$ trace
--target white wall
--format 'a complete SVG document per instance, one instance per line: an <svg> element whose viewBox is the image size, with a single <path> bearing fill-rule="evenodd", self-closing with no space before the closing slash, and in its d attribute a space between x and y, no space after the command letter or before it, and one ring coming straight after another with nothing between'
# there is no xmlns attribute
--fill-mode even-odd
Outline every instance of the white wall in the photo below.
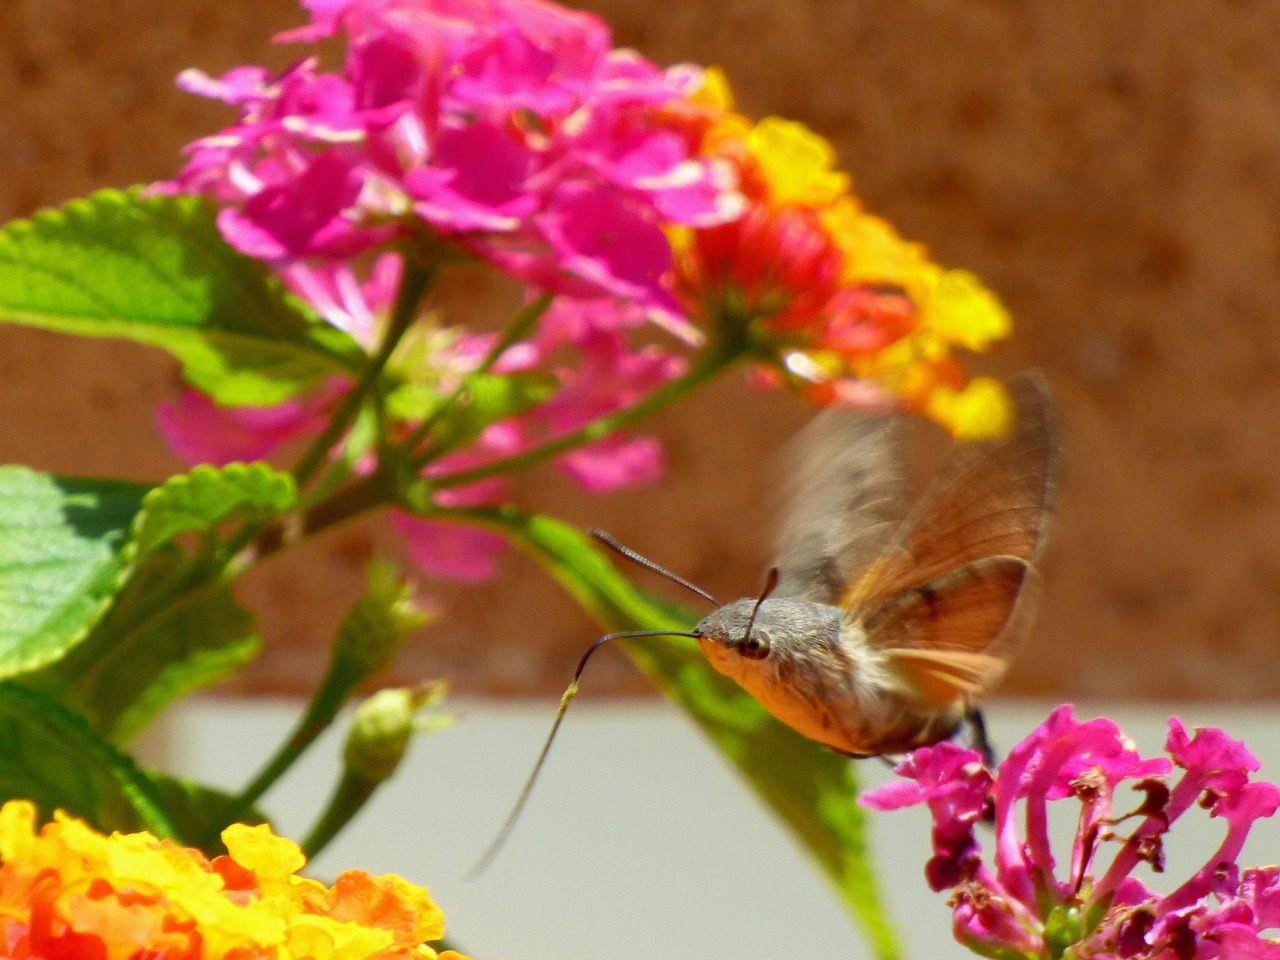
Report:
<svg viewBox="0 0 1280 960"><path fill-rule="evenodd" d="M356 822L316 863L314 873L325 878L352 867L395 873L428 885L448 916L450 935L480 960L642 960L765 960L787 955L812 960L848 960L870 954L835 900L797 850L692 728L666 706L599 706L577 701L524 818L497 863L477 882L462 879L505 817L546 732L553 705L467 704L461 725L420 741L399 776L379 793ZM245 704L208 700L180 706L166 722L158 749L175 772L228 788L244 782L295 717L295 703ZM917 810L873 816L874 839L892 907L911 958L969 957L951 938L945 897L929 892L920 873L929 852L927 815ZM1104 713L1116 719L1147 753L1160 749L1171 711L1190 725L1217 725L1244 739L1264 763L1263 776L1280 777L1280 734L1273 713L1199 705L1191 708L1080 708L1082 719ZM264 803L281 830L297 837L309 824L316 799L328 791L342 744L336 735L321 742ZM1194 810L1195 831L1175 830L1166 875L1152 884L1172 888L1215 848L1221 829ZM1051 704L998 703L988 711L994 742L1005 749L1041 721ZM1276 862L1280 823L1261 824L1242 863ZM868 783L881 783L891 774L879 762L861 762ZM1064 858L1073 824L1057 824Z"/></svg>

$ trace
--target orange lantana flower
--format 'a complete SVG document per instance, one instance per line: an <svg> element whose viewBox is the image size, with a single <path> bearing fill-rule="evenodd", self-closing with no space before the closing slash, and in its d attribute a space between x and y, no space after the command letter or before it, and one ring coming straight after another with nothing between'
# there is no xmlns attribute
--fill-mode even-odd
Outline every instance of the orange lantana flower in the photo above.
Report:
<svg viewBox="0 0 1280 960"><path fill-rule="evenodd" d="M1011 319L997 299L969 272L945 269L929 259L923 246L903 240L887 222L866 212L851 191L849 177L834 168L835 153L830 143L800 124L774 117L754 123L733 111L728 87L719 72L709 70L702 90L685 106L684 126L705 153L733 166L748 207L742 217L719 226L675 230L676 293L722 337L749 336L752 348L766 366L764 380L791 382L817 401L865 406L903 404L926 413L962 438L979 439L1003 433L1011 420L1011 405L1000 384L987 378L970 379L953 350L981 351L1011 332Z"/></svg>
<svg viewBox="0 0 1280 960"><path fill-rule="evenodd" d="M210 860L198 851L144 833L103 835L62 812L37 832L35 807L27 801L10 801L0 808L0 954L6 957L84 957L96 960L303 960L391 960L397 958L466 960L450 950L440 954L428 944L443 936L444 917L425 890L395 876L374 877L362 871L345 871L331 887L296 875L306 861L297 845L262 826L232 825L222 835L228 854Z"/></svg>

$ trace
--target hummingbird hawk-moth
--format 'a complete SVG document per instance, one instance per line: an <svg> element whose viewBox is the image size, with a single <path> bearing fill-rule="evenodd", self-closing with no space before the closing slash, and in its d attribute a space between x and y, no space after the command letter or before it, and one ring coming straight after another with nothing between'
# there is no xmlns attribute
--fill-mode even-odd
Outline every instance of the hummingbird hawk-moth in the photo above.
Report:
<svg viewBox="0 0 1280 960"><path fill-rule="evenodd" d="M1057 471L1058 436L1048 389L1038 375L1022 375L1008 382L1016 419L1009 434L991 442L958 444L916 505L906 508L908 426L904 417L834 409L821 412L796 441L769 582L762 594L721 606L709 594L597 531L596 535L627 557L693 590L718 607L687 634L671 631L633 631L601 637L583 656L528 783L484 863L507 836L525 802L590 655L603 643L622 637L681 635L695 637L711 665L740 684L777 718L809 738L856 758L900 753L951 737L977 703L1001 678L1028 631L1038 588L1036 565L1045 539Z"/></svg>
<svg viewBox="0 0 1280 960"><path fill-rule="evenodd" d="M1057 454L1056 430L1047 390L1039 377L1025 375L1009 383L1017 420L1009 434L998 441L957 445L922 499L905 512L906 428L903 418L871 417L838 410L820 415L799 439L794 478L775 549L776 586L765 600L743 599L717 609L692 630L713 667L737 681L776 717L812 739L852 756L900 753L950 737L973 704L999 681L1028 631L1038 586L1035 564L1043 546L1053 492Z"/></svg>

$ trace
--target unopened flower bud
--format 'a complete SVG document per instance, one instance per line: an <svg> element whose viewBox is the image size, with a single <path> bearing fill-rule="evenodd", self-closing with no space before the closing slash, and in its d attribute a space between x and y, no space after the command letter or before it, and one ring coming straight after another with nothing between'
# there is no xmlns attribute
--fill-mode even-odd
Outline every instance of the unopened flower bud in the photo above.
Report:
<svg viewBox="0 0 1280 960"><path fill-rule="evenodd" d="M415 734L444 728L453 722L451 717L438 715L423 717L420 713L441 700L445 690L445 683L437 682L414 688L391 688L382 690L367 698L356 710L348 736L344 757L347 771L370 783L381 783L395 772Z"/></svg>
<svg viewBox="0 0 1280 960"><path fill-rule="evenodd" d="M415 603L412 587L399 578L396 568L390 563L375 558L368 564L366 592L351 607L343 617L335 637L335 660L343 663L362 679L385 667L395 656L406 635L430 622L433 614Z"/></svg>

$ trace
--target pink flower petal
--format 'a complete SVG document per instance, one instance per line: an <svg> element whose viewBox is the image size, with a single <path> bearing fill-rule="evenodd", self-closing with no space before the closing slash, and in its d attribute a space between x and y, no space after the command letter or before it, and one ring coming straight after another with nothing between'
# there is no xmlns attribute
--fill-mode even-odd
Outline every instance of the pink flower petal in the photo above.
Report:
<svg viewBox="0 0 1280 960"><path fill-rule="evenodd" d="M205 394L186 387L176 400L161 404L156 413L158 426L167 444L186 462L221 465L236 461L252 461L266 458L290 441L318 432L326 424L328 407L346 386L340 381L334 381L308 399L295 398L271 407L222 407Z"/></svg>
<svg viewBox="0 0 1280 960"><path fill-rule="evenodd" d="M227 242L247 255L266 260L322 253L352 252L368 243L368 236L358 233L340 215L360 194L362 179L357 167L332 149L317 157L298 178L265 187L247 200L242 211L228 207L218 214L218 225Z"/></svg>
<svg viewBox="0 0 1280 960"><path fill-rule="evenodd" d="M506 548L506 541L497 534L461 523L424 519L393 511L391 524L406 537L406 554L414 564L429 574L444 580L473 583L488 580L497 574L499 558Z"/></svg>
<svg viewBox="0 0 1280 960"><path fill-rule="evenodd" d="M662 282L672 263L671 246L654 213L640 202L617 191L574 183L557 191L548 215L540 220L540 229L558 260L558 269L597 287L603 295L634 299L648 307L679 314L679 306Z"/></svg>
<svg viewBox="0 0 1280 960"><path fill-rule="evenodd" d="M665 458L660 444L652 437L643 437L627 440L616 435L581 447L558 458L557 463L561 470L591 494L600 495L628 487L655 482L665 470Z"/></svg>
<svg viewBox="0 0 1280 960"><path fill-rule="evenodd" d="M234 105L257 102L264 96L264 89L269 79L269 75L265 68L254 66L235 67L217 80L200 70L188 69L179 74L175 82L178 87L186 92Z"/></svg>

